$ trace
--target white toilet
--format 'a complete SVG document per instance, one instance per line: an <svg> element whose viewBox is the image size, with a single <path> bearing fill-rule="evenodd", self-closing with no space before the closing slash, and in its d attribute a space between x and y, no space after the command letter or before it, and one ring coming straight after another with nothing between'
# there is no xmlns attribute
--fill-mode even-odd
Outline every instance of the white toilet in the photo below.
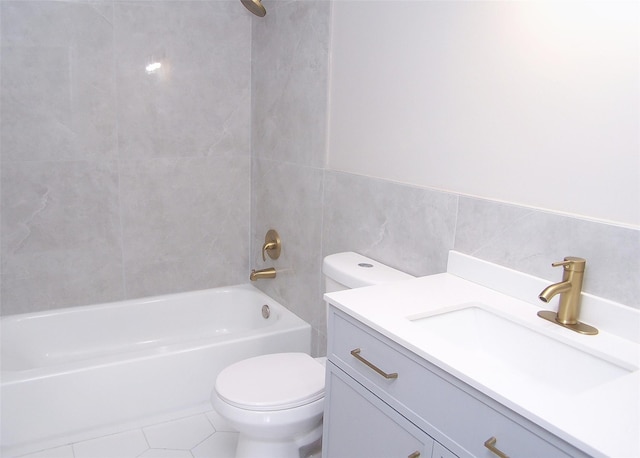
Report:
<svg viewBox="0 0 640 458"><path fill-rule="evenodd" d="M325 377L324 358L315 359L305 353L277 353L250 358L230 365L218 375L212 395L212 403L216 411L230 423L239 433L236 458L296 458L303 457L319 448L322 432L322 418L324 406L324 391ZM327 256L324 261L325 289L328 292L413 278L412 276L396 270L353 252L347 252Z"/></svg>

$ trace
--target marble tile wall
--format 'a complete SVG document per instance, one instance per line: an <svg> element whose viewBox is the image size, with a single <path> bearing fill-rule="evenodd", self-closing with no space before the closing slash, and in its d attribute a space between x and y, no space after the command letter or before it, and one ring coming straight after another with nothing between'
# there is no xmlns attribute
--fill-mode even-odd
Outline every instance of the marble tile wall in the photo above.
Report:
<svg viewBox="0 0 640 458"><path fill-rule="evenodd" d="M640 230L618 226L512 205L460 196L459 200L454 250L556 282L562 277L560 269L551 267L550 263L562 260L564 256L584 257L587 261L583 290L587 292L640 309Z"/></svg>
<svg viewBox="0 0 640 458"><path fill-rule="evenodd" d="M235 1L164 1L160 2L72 1L4 1L0 2L0 68L1 252L2 313L6 314L93 303L245 282L249 264L250 182L250 106L251 16ZM146 64L159 61L163 67L152 73L145 71Z"/></svg>
<svg viewBox="0 0 640 458"><path fill-rule="evenodd" d="M426 275L445 271L448 251L452 249L492 262L547 279L551 282L560 281L562 271L551 267L551 263L569 255L587 258L584 291L640 309L640 230L632 229L511 205L409 186L387 181L326 170L324 176L322 256L342 251L355 251L417 276ZM325 329L317 327L318 348L322 348ZM319 317L315 323L323 324Z"/></svg>
<svg viewBox="0 0 640 458"><path fill-rule="evenodd" d="M322 303L322 278L318 271L322 259L321 252L323 177L325 157L326 118L330 5L329 1L266 1L267 15L260 19L254 19L252 27L252 209L251 261L252 268L276 267L278 271L276 280L259 280L255 285L281 302L303 319L312 324L315 334L313 341L315 354L324 354L324 348L322 344L325 315ZM262 262L261 249L265 234L270 227L278 230L283 242L282 252L279 260Z"/></svg>

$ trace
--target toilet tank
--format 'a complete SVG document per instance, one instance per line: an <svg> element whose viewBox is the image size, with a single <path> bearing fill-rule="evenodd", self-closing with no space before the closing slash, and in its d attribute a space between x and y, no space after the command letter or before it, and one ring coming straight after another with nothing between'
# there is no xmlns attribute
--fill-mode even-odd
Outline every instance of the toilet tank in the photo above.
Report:
<svg viewBox="0 0 640 458"><path fill-rule="evenodd" d="M331 292L354 288L411 279L416 277L400 271L354 252L344 252L330 255L324 258L323 267L323 271L325 278L325 292Z"/></svg>

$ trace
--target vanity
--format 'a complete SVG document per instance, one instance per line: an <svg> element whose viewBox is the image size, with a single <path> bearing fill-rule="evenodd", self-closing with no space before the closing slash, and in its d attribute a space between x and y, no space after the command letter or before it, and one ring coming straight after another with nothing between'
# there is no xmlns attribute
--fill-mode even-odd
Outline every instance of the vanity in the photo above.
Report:
<svg viewBox="0 0 640 458"><path fill-rule="evenodd" d="M583 293L581 319L599 328L597 336L583 336L537 317L538 311L555 307L553 303L537 305L538 293L550 282L451 251L447 273L389 284L325 294L328 308L328 353L323 458L448 457L580 457L593 456L640 457L640 342L640 314L637 310Z"/></svg>

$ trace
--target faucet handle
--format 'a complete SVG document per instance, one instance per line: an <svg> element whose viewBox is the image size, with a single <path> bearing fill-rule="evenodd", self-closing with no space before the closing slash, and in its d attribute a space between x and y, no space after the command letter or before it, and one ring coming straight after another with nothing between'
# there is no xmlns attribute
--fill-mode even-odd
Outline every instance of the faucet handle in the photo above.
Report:
<svg viewBox="0 0 640 458"><path fill-rule="evenodd" d="M276 259L280 256L281 250L281 240L276 230L270 229L267 233L265 237L265 241L262 248L262 257L263 261L266 261L266 254L268 254L271 259Z"/></svg>
<svg viewBox="0 0 640 458"><path fill-rule="evenodd" d="M586 260L582 258L576 257L568 256L562 261L552 263L552 267L564 266L565 270L569 270L578 272L582 272L585 270Z"/></svg>

